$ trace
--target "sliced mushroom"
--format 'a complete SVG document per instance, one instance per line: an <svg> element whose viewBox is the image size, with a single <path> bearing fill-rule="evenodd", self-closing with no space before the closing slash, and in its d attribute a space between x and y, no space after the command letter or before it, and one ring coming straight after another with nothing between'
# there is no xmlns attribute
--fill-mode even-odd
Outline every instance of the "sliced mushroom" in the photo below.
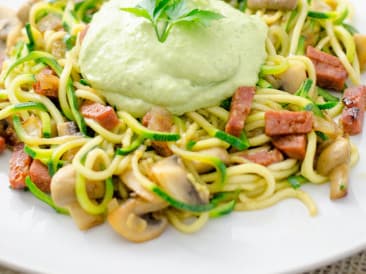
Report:
<svg viewBox="0 0 366 274"><path fill-rule="evenodd" d="M66 122L57 124L57 128L58 134L59 136L72 135L78 135L81 133L78 131L78 127L76 123L72 121L68 121L70 122Z"/></svg>
<svg viewBox="0 0 366 274"><path fill-rule="evenodd" d="M93 215L89 214L83 210L77 202L76 202L67 206L67 210L68 209L71 216L77 226L80 230L86 230L95 226L103 223L105 218L101 215Z"/></svg>
<svg viewBox="0 0 366 274"><path fill-rule="evenodd" d="M62 18L59 16L55 14L51 13L49 13L38 21L37 26L39 31L44 32L48 30L54 30L56 31L61 29L62 27Z"/></svg>
<svg viewBox="0 0 366 274"><path fill-rule="evenodd" d="M132 190L139 196L148 201L152 203L162 203L163 201L156 195L150 191L146 190L139 182L134 174L132 170L127 170L129 171L124 172L120 177L122 181L128 188Z"/></svg>
<svg viewBox="0 0 366 274"><path fill-rule="evenodd" d="M305 80L307 79L306 70L303 64L299 62L293 62L289 68L283 73L278 76L279 79L282 87L284 90L292 94L296 92L300 87Z"/></svg>
<svg viewBox="0 0 366 274"><path fill-rule="evenodd" d="M39 118L38 118L34 116L31 116L23 122L23 127L27 134L31 136L40 138L42 135L42 124Z"/></svg>
<svg viewBox="0 0 366 274"><path fill-rule="evenodd" d="M5 51L6 47L10 48L11 47L15 44L17 40L19 35L18 35L21 29L21 24L19 20L17 19L15 11L9 8L2 6L0 6L0 55L5 55Z"/></svg>
<svg viewBox="0 0 366 274"><path fill-rule="evenodd" d="M226 149L217 147L198 151L201 154L218 158L223 162L226 164L229 162L229 155ZM198 161L193 161L192 163L194 167L198 173L205 173L210 171L214 169L215 168L211 165Z"/></svg>
<svg viewBox="0 0 366 274"><path fill-rule="evenodd" d="M349 182L349 164L341 164L332 170L329 176L330 182L331 183L330 188L330 198L333 200L341 198L347 195Z"/></svg>
<svg viewBox="0 0 366 274"><path fill-rule="evenodd" d="M325 114L324 117L324 118L314 115L313 118L313 129L317 131L321 132L325 134L331 139L335 139L341 134L339 126L337 125L335 121Z"/></svg>
<svg viewBox="0 0 366 274"><path fill-rule="evenodd" d="M351 146L349 140L343 137L338 137L335 141L325 148L321 153L317 162L317 170L320 174L324 175L329 176L330 182L330 197L332 200L337 199L344 197L347 193L349 182L349 166L351 155Z"/></svg>
<svg viewBox="0 0 366 274"><path fill-rule="evenodd" d="M40 1L41 0L30 0L25 2L24 2L19 9L16 14L18 18L22 23L24 26L29 20L29 16L31 7L36 3Z"/></svg>
<svg viewBox="0 0 366 274"><path fill-rule="evenodd" d="M317 163L317 171L321 174L327 176L333 169L342 164L346 163L348 164L350 160L351 150L350 144L349 140L343 137L338 137L335 141L325 148L320 154Z"/></svg>
<svg viewBox="0 0 366 274"><path fill-rule="evenodd" d="M184 167L180 160L177 156L171 156L160 161L153 165L151 169L151 173L154 179L165 191L178 200L182 201L186 203L195 205L204 204L208 204L208 198L204 194L199 192L194 185L189 179L189 175L187 171Z"/></svg>
<svg viewBox="0 0 366 274"><path fill-rule="evenodd" d="M354 36L354 40L356 45L357 53L360 65L361 70L365 70L366 68L366 35L360 34L355 34Z"/></svg>
<svg viewBox="0 0 366 274"><path fill-rule="evenodd" d="M248 0L247 4L250 9L261 9L280 10L292 10L296 8L297 4L297 0Z"/></svg>
<svg viewBox="0 0 366 274"><path fill-rule="evenodd" d="M150 213L163 209L167 205L160 203L156 204L144 201L138 198L130 199L109 213L107 218L109 223L115 231L123 237L133 242L142 242L154 239L160 235L166 228L168 224L166 217L154 218L157 216Z"/></svg>
<svg viewBox="0 0 366 274"><path fill-rule="evenodd" d="M55 204L60 207L65 207L77 202L77 199L75 191L76 177L76 171L72 165L66 165L57 171L52 178L51 183L51 196ZM87 190L88 196L92 199L98 199L104 197L105 187L103 183L99 181L92 181L88 180L87 183Z"/></svg>

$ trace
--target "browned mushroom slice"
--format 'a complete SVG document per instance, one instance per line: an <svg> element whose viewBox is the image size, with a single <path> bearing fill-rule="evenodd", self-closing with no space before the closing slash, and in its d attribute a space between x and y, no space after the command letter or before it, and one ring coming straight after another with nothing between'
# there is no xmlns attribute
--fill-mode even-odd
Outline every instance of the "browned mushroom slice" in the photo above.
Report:
<svg viewBox="0 0 366 274"><path fill-rule="evenodd" d="M157 163L153 165L151 169L151 173L155 181L168 193L173 197L183 202L194 205L204 204L208 204L208 197L199 192L189 178L189 175L178 157L174 155L157 162Z"/></svg>
<svg viewBox="0 0 366 274"><path fill-rule="evenodd" d="M56 14L50 13L49 14L40 19L37 24L39 31L44 32L48 30L60 30L62 27L62 18Z"/></svg>
<svg viewBox="0 0 366 274"><path fill-rule="evenodd" d="M138 198L128 200L118 207L112 210L108 215L108 221L114 230L123 237L133 242L142 242L154 239L160 235L166 228L168 224L166 217L154 218L157 216L152 213L163 209L167 205L160 203L156 204L148 202Z"/></svg>
<svg viewBox="0 0 366 274"><path fill-rule="evenodd" d="M340 165L344 163L348 163L350 159L351 149L349 140L343 137L339 137L323 150L320 154L317 163L317 170L320 174L324 175L328 175L333 169Z"/></svg>
<svg viewBox="0 0 366 274"><path fill-rule="evenodd" d="M132 190L138 195L144 199L152 203L162 203L163 201L156 195L150 191L144 188L138 181L132 170L127 170L129 171L124 172L120 177L122 181L128 188Z"/></svg>
<svg viewBox="0 0 366 274"><path fill-rule="evenodd" d="M52 178L51 183L51 196L55 204L60 207L65 207L77 202L76 191L75 193L76 175L76 171L72 165L66 165L57 171ZM104 197L105 188L104 184L98 181L88 181L87 186L87 190L88 196L92 199L98 199Z"/></svg>
<svg viewBox="0 0 366 274"><path fill-rule="evenodd" d="M292 94L296 92L307 78L306 70L303 64L299 62L295 62L291 64L291 65L285 72L279 75L278 76L281 85L284 90Z"/></svg>
<svg viewBox="0 0 366 274"><path fill-rule="evenodd" d="M347 190L349 182L349 166L351 155L351 148L349 140L343 137L338 137L335 141L325 148L320 154L317 163L317 170L320 174L324 175L329 176L331 186L330 187L330 197L332 200L342 198L347 194Z"/></svg>
<svg viewBox="0 0 366 274"><path fill-rule="evenodd" d="M89 214L82 209L79 204L77 200L75 188L76 180L76 172L72 165L66 165L57 171L55 175L52 177L51 184L51 196L56 206L67 208L68 209L73 220L80 230L85 230L102 223L104 221L104 217L101 215L93 215ZM87 191L88 195L91 199L96 199L104 197L105 188L104 184L98 181L88 181L87 187Z"/></svg>
<svg viewBox="0 0 366 274"><path fill-rule="evenodd" d="M103 223L105 218L101 215L92 215L85 212L77 202L76 202L67 206L67 210L68 209L71 216L77 226L80 230L86 230L95 226Z"/></svg>
<svg viewBox="0 0 366 274"><path fill-rule="evenodd" d="M21 29L21 24L19 20L17 19L15 11L9 8L2 6L0 6L0 57L5 56L5 51L6 47L10 48L11 47L15 44L17 40L19 35L18 35Z"/></svg>
<svg viewBox="0 0 366 274"><path fill-rule="evenodd" d="M16 14L18 18L22 23L24 26L29 20L29 15L31 7L36 3L40 1L41 0L31 0L27 1L24 1L24 2L19 9Z"/></svg>
<svg viewBox="0 0 366 274"><path fill-rule="evenodd" d="M296 8L297 4L297 0L248 0L247 4L250 9L261 9L280 10L292 10Z"/></svg>
<svg viewBox="0 0 366 274"><path fill-rule="evenodd" d="M79 135L80 133L78 130L78 128L75 122L71 121L70 122L66 122L58 124L57 123L57 128L59 136L72 135Z"/></svg>

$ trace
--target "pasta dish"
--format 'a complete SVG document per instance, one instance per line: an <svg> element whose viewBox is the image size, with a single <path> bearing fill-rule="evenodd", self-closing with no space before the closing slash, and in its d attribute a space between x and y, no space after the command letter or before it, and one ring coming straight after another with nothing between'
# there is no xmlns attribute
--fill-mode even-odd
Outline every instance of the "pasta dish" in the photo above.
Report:
<svg viewBox="0 0 366 274"><path fill-rule="evenodd" d="M317 215L317 207L311 197L301 189L301 185L329 183L331 200L343 198L351 186L349 180L350 169L358 162L358 150L348 137L362 133L366 97L366 87L361 85L360 72L366 68L366 35L359 34L351 24L353 8L346 0L231 0L133 0L33 1L25 4L9 22L1 70L0 111L0 148L10 147L12 151L9 167L9 179L12 190L26 189L57 212L71 217L79 229L85 230L106 222L120 235L130 241L142 242L157 238L170 224L181 232L192 233L201 229L209 220L237 211L257 210L272 206L285 199L296 198L304 204L312 216Z"/></svg>

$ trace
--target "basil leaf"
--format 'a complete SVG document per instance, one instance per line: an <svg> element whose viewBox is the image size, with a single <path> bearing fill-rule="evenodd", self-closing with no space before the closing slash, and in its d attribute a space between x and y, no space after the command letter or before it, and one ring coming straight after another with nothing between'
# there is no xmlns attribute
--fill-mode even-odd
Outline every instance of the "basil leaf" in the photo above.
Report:
<svg viewBox="0 0 366 274"><path fill-rule="evenodd" d="M163 13L163 12L167 10L168 6L168 5L170 2L170 0L161 0L156 7L153 12L153 16L155 20L156 19L160 17Z"/></svg>
<svg viewBox="0 0 366 274"><path fill-rule="evenodd" d="M183 1L179 1L177 2L176 2L172 5L168 6L166 10L166 13L169 19L173 21L177 21L180 18L187 15L190 12L186 5L187 4Z"/></svg>
<svg viewBox="0 0 366 274"><path fill-rule="evenodd" d="M205 26L209 26L212 21L221 19L225 16L222 16L221 14L211 11L205 10L195 9L191 11L186 15L186 16L178 20L177 22L198 22L203 25Z"/></svg>
<svg viewBox="0 0 366 274"><path fill-rule="evenodd" d="M147 19L148 20L152 22L153 20L151 16L145 9L139 8L121 8L122 11L128 12L138 17L142 17Z"/></svg>
<svg viewBox="0 0 366 274"><path fill-rule="evenodd" d="M150 18L154 18L154 14L156 7L156 0L143 0L138 4L137 8L144 9L150 16Z"/></svg>
<svg viewBox="0 0 366 274"><path fill-rule="evenodd" d="M150 21L152 24L157 37L160 42L165 42L173 26L181 22L194 22L199 23L205 26L209 25L211 21L223 18L221 14L212 11L196 9L189 10L186 5L186 0L143 0L135 7L121 8L122 11L128 12L138 17L142 17Z"/></svg>

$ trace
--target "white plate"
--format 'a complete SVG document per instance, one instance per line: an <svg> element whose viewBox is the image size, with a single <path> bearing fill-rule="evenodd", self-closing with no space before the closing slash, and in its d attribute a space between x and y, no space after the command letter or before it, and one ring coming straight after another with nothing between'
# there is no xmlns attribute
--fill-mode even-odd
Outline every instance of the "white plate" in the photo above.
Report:
<svg viewBox="0 0 366 274"><path fill-rule="evenodd" d="M328 197L328 186L308 186L304 187L315 200L319 208L319 216L311 218L303 205L296 200L289 200L262 211L236 213L210 222L201 231L193 235L185 235L170 229L156 240L142 244L132 244L117 236L107 225L98 227L87 232L80 232L74 225L70 218L57 214L29 194L9 189L7 175L9 154L0 156L0 259L2 263L21 269L49 273L109 273L116 271L123 273L224 273L269 273L300 272L321 266L366 248L366 160L366 137L362 136L354 139L361 152L361 160L352 172L352 182L348 198L332 203ZM366 33L366 20L362 13L366 12L366 1L353 0L356 7L357 21L356 25ZM20 1L2 1L0 3L16 6Z"/></svg>

